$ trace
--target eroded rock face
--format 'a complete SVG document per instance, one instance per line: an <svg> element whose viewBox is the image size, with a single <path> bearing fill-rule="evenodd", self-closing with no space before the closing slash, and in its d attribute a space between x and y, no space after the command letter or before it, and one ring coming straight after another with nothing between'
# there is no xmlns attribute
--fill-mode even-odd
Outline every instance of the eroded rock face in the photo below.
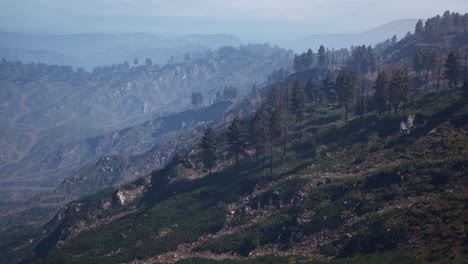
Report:
<svg viewBox="0 0 468 264"><path fill-rule="evenodd" d="M400 133L405 134L410 134L412 129L413 129L414 125L414 123L415 115L408 115L406 119L406 121L402 121L400 124Z"/></svg>
<svg viewBox="0 0 468 264"><path fill-rule="evenodd" d="M148 177L144 178L147 184L139 185L134 185L132 184L118 190L115 195L115 199L119 202L119 204L123 206L123 205L127 204L132 201L144 194L150 185L150 177Z"/></svg>
<svg viewBox="0 0 468 264"><path fill-rule="evenodd" d="M410 134L415 130L426 125L428 121L428 118L426 118L420 115L408 115L404 121L400 122L400 133L403 134Z"/></svg>

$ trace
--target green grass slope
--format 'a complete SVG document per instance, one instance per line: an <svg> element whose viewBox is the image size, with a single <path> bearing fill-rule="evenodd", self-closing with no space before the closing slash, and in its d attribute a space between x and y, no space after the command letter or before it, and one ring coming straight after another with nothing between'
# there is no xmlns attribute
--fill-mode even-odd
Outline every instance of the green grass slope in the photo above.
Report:
<svg viewBox="0 0 468 264"><path fill-rule="evenodd" d="M379 117L371 113L361 119L357 117L345 124L339 120L342 110L334 107L308 108L301 149L297 147L296 135L291 128L284 164L280 151L275 155L272 172L268 159L264 168L258 166L255 157L246 155L237 166L225 155L209 175L201 160L199 148L177 155L167 167L120 189L110 189L71 203L61 210L51 222L39 229L7 234L0 240L0 259L30 263L313 263L463 263L467 257L465 235L466 220L468 215L467 198L468 139L467 134L468 108L460 92L430 93L418 96L407 111ZM414 125L410 131L403 133L400 129L401 122L406 122L409 116L414 116ZM221 140L219 153L224 153L227 146ZM225 131L218 134L219 139L225 135Z"/></svg>

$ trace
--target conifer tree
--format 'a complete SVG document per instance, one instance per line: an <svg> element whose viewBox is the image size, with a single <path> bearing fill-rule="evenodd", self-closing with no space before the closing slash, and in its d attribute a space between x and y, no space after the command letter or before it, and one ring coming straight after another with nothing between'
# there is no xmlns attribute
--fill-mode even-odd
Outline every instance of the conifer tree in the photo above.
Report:
<svg viewBox="0 0 468 264"><path fill-rule="evenodd" d="M333 78L331 74L329 73L327 73L322 81L322 99L321 97L322 102L333 103L335 103L336 100L335 89Z"/></svg>
<svg viewBox="0 0 468 264"><path fill-rule="evenodd" d="M282 122L285 122L282 117L281 113L279 109L272 109L270 113L269 126L269 140L268 144L270 160L270 170L271 172L273 168L274 158L274 153L276 146L278 146L282 137L284 138L285 136L285 131L282 130L281 125ZM283 160L285 154L283 152Z"/></svg>
<svg viewBox="0 0 468 264"><path fill-rule="evenodd" d="M427 88L429 80L429 71L433 71L434 69L437 65L436 58L437 58L437 54L436 50L428 48L419 48L413 58L413 67L418 73L418 77L423 69L425 72L425 91L427 91Z"/></svg>
<svg viewBox="0 0 468 264"><path fill-rule="evenodd" d="M307 68L311 68L313 64L314 59L314 55L312 50L310 49L309 48L306 54L306 62Z"/></svg>
<svg viewBox="0 0 468 264"><path fill-rule="evenodd" d="M217 158L216 153L216 140L215 135L212 129L213 128L207 128L202 138L202 145L201 143L202 150L201 155L202 153L202 160L205 167L209 169L209 174L211 174L212 168L215 166Z"/></svg>
<svg viewBox="0 0 468 264"><path fill-rule="evenodd" d="M203 97L201 92L193 92L191 96L191 101L193 106L194 104L194 107L200 107L202 105L203 101Z"/></svg>
<svg viewBox="0 0 468 264"><path fill-rule="evenodd" d="M313 78L309 78L306 84L305 88L305 92L307 96L308 101L312 104L315 102L315 97L316 87L317 85L314 79Z"/></svg>
<svg viewBox="0 0 468 264"><path fill-rule="evenodd" d="M340 105L345 107L345 124L348 119L348 114L351 108L354 101L355 94L359 83L357 75L353 72L349 72L341 71L337 77L335 86L338 93L339 103Z"/></svg>
<svg viewBox="0 0 468 264"><path fill-rule="evenodd" d="M325 67L326 65L326 51L324 46L322 44L319 48L318 53L318 61L319 67Z"/></svg>
<svg viewBox="0 0 468 264"><path fill-rule="evenodd" d="M422 20L418 20L415 27L415 34L418 35L422 35L424 32L423 22Z"/></svg>
<svg viewBox="0 0 468 264"><path fill-rule="evenodd" d="M406 112L407 103L409 90L410 86L410 82L409 71L408 67L405 67L403 70L402 82L401 84L403 92L404 113L405 112Z"/></svg>
<svg viewBox="0 0 468 264"><path fill-rule="evenodd" d="M302 136L302 122L304 118L305 106L305 96L304 89L302 85L299 81L296 81L293 87L292 96L292 105L294 114L295 114L298 133L298 137L299 147L301 146Z"/></svg>
<svg viewBox="0 0 468 264"><path fill-rule="evenodd" d="M423 56L422 49L418 49L413 57L413 70L416 71L418 77L420 77L420 74L423 68L424 59Z"/></svg>
<svg viewBox="0 0 468 264"><path fill-rule="evenodd" d="M399 106L402 101L405 103L407 90L409 85L409 78L405 72L407 71L402 68L395 68L392 72L391 80L389 86L389 96L388 113L390 114L392 107L397 114Z"/></svg>
<svg viewBox="0 0 468 264"><path fill-rule="evenodd" d="M264 111L260 110L256 112L251 121L251 125L249 139L250 145L255 149L257 162L257 168L259 165L261 155L265 156L266 148L268 147L269 137L269 133L268 126L269 124L266 116L265 115Z"/></svg>
<svg viewBox="0 0 468 264"><path fill-rule="evenodd" d="M240 121L236 116L233 120L232 124L228 127L227 139L228 143L228 152L230 156L235 158L236 167L239 163L239 159L241 155L245 155L246 154L245 149L246 145L244 133Z"/></svg>
<svg viewBox="0 0 468 264"><path fill-rule="evenodd" d="M148 67L153 65L153 63L151 59L150 58L146 58L145 63L146 66Z"/></svg>
<svg viewBox="0 0 468 264"><path fill-rule="evenodd" d="M279 85L276 83L275 82L272 86L267 98L268 102L269 105L274 108L279 108L282 102L281 101L281 93Z"/></svg>
<svg viewBox="0 0 468 264"><path fill-rule="evenodd" d="M449 84L450 88L456 88L457 85L461 75L462 70L462 66L460 56L458 52L456 51L451 51L448 55L444 65L445 66L444 75L445 79L449 80Z"/></svg>
<svg viewBox="0 0 468 264"><path fill-rule="evenodd" d="M378 73L377 78L374 84L374 91L375 89L374 96L374 100L376 104L379 115L380 116L386 109L386 96L388 85L388 79L387 74L383 71L382 71Z"/></svg>

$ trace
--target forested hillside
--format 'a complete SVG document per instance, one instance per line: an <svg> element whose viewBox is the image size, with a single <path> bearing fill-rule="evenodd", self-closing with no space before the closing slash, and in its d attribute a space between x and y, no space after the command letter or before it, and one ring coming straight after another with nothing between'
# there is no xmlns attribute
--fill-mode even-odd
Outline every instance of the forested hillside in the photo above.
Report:
<svg viewBox="0 0 468 264"><path fill-rule="evenodd" d="M418 58L422 53L403 43L409 39L417 39L417 31L387 48L394 51L375 52L375 47L364 46L352 47L348 59L336 64L319 50L318 57L308 52L295 56L296 72L278 71L269 77L274 83L256 91L257 96L252 99L261 102L254 114L245 118L233 118L228 128L217 132L221 127L206 128L199 145L176 155L167 166L124 186L104 190L70 203L45 225L7 232L0 239L0 259L20 263L354 263L464 263L468 256L466 250L467 187L468 149L468 74L457 45L438 52L443 59L439 78L426 78L422 81ZM468 33L458 30L441 34L462 38ZM445 17L450 21L467 16L449 12ZM120 160L113 167L130 163Z"/></svg>

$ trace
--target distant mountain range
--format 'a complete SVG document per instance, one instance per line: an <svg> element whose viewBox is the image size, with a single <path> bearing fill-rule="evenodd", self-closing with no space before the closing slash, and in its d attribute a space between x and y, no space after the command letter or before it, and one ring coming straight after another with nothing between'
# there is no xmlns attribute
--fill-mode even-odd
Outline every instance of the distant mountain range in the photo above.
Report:
<svg viewBox="0 0 468 264"><path fill-rule="evenodd" d="M39 35L4 32L0 32L0 56L8 60L17 60L25 62L40 62L50 64L70 65L76 67L83 67L89 70L97 66L116 64L126 61L132 65L134 58L138 58L141 65L146 58L151 58L154 63L166 64L171 57L176 61L183 61L186 53L190 54L194 58L204 56L209 50L225 46L238 47L242 41L236 36L224 34L208 35L193 35L171 38L165 38L154 34L140 33L116 34L81 34L59 35ZM413 31L418 19L404 19L391 22L357 34L318 34L309 36L285 45L297 51L303 51L309 48L317 50L320 45L330 48L339 49L361 44L373 45L383 41L395 35L400 39L404 37L408 31Z"/></svg>
<svg viewBox="0 0 468 264"><path fill-rule="evenodd" d="M328 48L340 49L341 48L348 48L353 45L360 45L364 44L369 45L374 45L387 39L392 38L395 34L399 40L401 39L406 35L408 31L413 32L417 19L406 19L404 20L396 20L360 33L352 34L324 34L310 35L291 44L292 48L298 51L303 51L309 48L317 50L321 44Z"/></svg>
<svg viewBox="0 0 468 264"><path fill-rule="evenodd" d="M156 63L165 64L172 55L175 60L183 60L186 52L193 55L200 53L205 54L208 49L214 49L224 46L239 46L241 42L238 37L224 34L212 35L192 35L174 38L165 38L152 34L140 33L118 34L83 34L61 35L36 35L4 32L0 32L0 56L8 60L19 60L25 62L41 62L51 64L62 64L91 69L99 65L108 65L125 61L133 63L134 58L138 58L142 64L145 58L150 58Z"/></svg>

